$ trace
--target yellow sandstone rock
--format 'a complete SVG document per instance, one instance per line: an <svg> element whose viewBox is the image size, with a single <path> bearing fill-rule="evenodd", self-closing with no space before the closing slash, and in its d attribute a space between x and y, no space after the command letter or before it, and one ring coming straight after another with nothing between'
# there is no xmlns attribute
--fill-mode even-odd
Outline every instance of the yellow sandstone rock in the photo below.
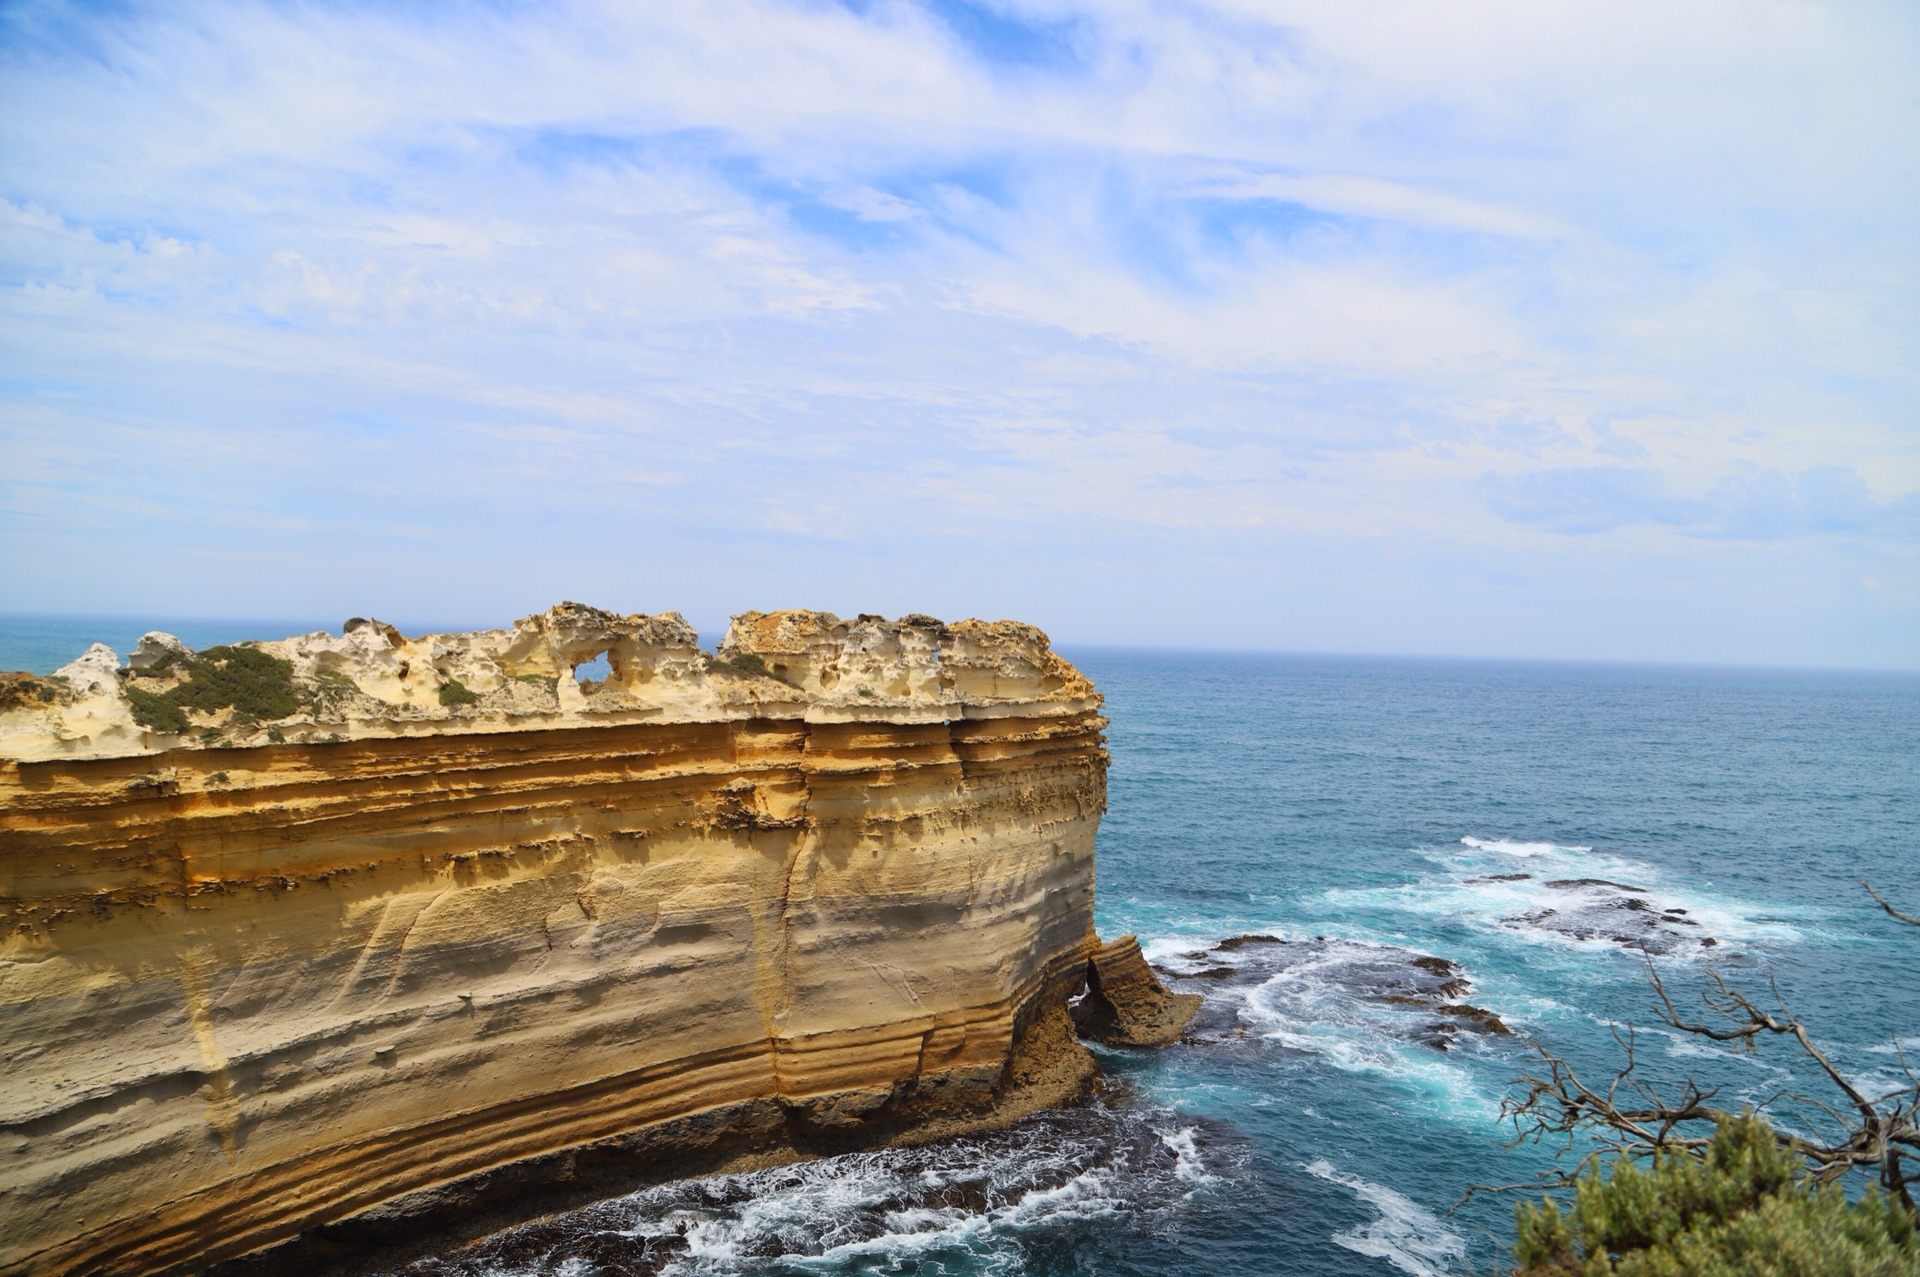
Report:
<svg viewBox="0 0 1920 1277"><path fill-rule="evenodd" d="M562 1185L703 1170L745 1153L776 1157L1002 1120L1069 1095L1092 1073L1065 1012L1093 956L1094 842L1107 771L1098 694L1031 626L748 612L710 658L678 615L622 616L566 603L506 630L406 638L381 623L198 654L151 634L128 670L100 648L51 679L0 675L0 1148L0 1271L28 1273L189 1271L272 1244L352 1246L385 1240L391 1221L480 1215ZM1107 960L1116 999L1140 973ZM595 682L574 670L603 656L610 672Z"/></svg>

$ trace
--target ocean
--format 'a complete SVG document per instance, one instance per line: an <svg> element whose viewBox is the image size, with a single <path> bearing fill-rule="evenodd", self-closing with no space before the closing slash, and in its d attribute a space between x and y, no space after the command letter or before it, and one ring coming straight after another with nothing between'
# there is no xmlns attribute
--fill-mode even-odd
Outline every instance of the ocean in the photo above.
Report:
<svg viewBox="0 0 1920 1277"><path fill-rule="evenodd" d="M1177 986L1208 997L1188 1042L1158 1051L1100 1050L1114 1084L1096 1101L986 1136L668 1185L584 1208L409 1267L410 1274L1139 1274L1435 1275L1499 1270L1514 1199L1481 1197L1449 1213L1470 1183L1520 1181L1554 1162L1547 1149L1507 1148L1498 1108L1536 1041L1601 1081L1619 1064L1618 1025L1637 1025L1640 1063L1655 1078L1714 1080L1725 1103L1757 1102L1794 1085L1824 1095L1782 1042L1747 1056L1666 1030L1652 1019L1647 963L1693 1006L1711 973L1769 1000L1773 989L1855 1075L1884 1090L1900 1084L1901 1050L1920 1054L1920 932L1884 917L1860 881L1920 912L1920 675L1214 654L1067 649L1106 694L1113 767L1099 846L1098 926L1105 937L1135 932ZM0 619L0 668L52 669L99 636L123 651L150 624ZM315 627L174 623L195 644Z"/></svg>

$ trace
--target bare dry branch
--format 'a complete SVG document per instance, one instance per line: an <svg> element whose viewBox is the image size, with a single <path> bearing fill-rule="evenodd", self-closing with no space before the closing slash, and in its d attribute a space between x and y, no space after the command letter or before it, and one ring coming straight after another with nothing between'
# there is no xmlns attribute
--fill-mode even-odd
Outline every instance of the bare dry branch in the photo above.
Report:
<svg viewBox="0 0 1920 1277"><path fill-rule="evenodd" d="M1861 880L1861 884L1873 898L1889 915L1900 921L1920 928L1920 919L1902 912L1898 910L1875 890L1872 885L1865 880Z"/></svg>
<svg viewBox="0 0 1920 1277"><path fill-rule="evenodd" d="M1916 1209L1910 1186L1920 1182L1920 1172L1907 1172L1902 1159L1920 1159L1920 1082L1899 1051L1908 1085L1870 1098L1837 1065L1788 1008L1776 982L1772 989L1778 1012L1765 1010L1715 972L1707 973L1712 987L1700 995L1712 1021L1690 1019L1681 1013L1650 957L1645 975L1657 998L1656 1017L1674 1031L1752 1052L1767 1038L1788 1037L1846 1101L1838 1106L1784 1087L1757 1107L1762 1113L1777 1105L1815 1117L1801 1134L1776 1123L1773 1137L1803 1160L1814 1183L1831 1183L1859 1170L1874 1175L1884 1190L1911 1210ZM1639 1073L1637 1031L1629 1024L1610 1026L1625 1063L1601 1090L1588 1085L1568 1062L1537 1042L1531 1044L1539 1062L1515 1080L1517 1091L1502 1103L1502 1120L1513 1123L1515 1134L1508 1147L1543 1143L1562 1156L1584 1143L1587 1150L1571 1168L1550 1170L1523 1185L1472 1185L1453 1209L1458 1209L1480 1192L1565 1189L1600 1158L1703 1154L1715 1128L1735 1115L1714 1103L1719 1091L1690 1077L1665 1093ZM1839 1132L1830 1140L1823 1135L1821 1117ZM1881 900L1890 914L1907 919Z"/></svg>

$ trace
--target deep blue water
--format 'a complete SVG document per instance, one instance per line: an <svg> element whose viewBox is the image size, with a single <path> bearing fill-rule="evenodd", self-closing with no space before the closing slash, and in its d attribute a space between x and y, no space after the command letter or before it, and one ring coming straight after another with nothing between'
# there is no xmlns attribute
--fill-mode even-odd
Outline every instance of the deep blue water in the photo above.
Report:
<svg viewBox="0 0 1920 1277"><path fill-rule="evenodd" d="M1374 1274L1492 1271L1510 1234L1511 1200L1482 1200L1444 1217L1469 1182L1521 1180L1546 1162L1537 1150L1503 1153L1497 1106L1533 1037L1600 1078L1619 1060L1608 1023L1649 1021L1641 942L1677 992L1697 992L1709 970L1759 994L1772 982L1850 1070L1889 1087L1897 1084L1896 1039L1920 1051L1920 934L1880 915L1858 880L1920 911L1920 675L1502 664L1087 650L1068 653L1104 690L1111 719L1111 807L1100 834L1098 922L1104 936L1135 931L1170 972L1233 969L1232 978L1186 982L1209 996L1196 1041L1155 1052L1102 1052L1124 1088L1103 1103L978 1139L678 1185L613 1201L418 1270L472 1273L655 1271L695 1273ZM1642 1062L1660 1077L1692 1072L1724 1083L1732 1103L1777 1092L1799 1063L1778 1043L1749 1058L1660 1031L1642 1034ZM1472 985L1457 998L1499 1016L1516 1034L1436 1033L1433 1008L1382 999L1405 991L1411 956L1449 958ZM1244 934L1288 940L1209 953L1219 941ZM0 668L27 665L7 643L0 624Z"/></svg>

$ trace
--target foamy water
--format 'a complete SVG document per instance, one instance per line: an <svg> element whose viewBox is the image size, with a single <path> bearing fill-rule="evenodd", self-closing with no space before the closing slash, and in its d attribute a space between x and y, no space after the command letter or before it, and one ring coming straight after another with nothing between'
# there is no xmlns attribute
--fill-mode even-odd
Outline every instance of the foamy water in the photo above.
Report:
<svg viewBox="0 0 1920 1277"><path fill-rule="evenodd" d="M1364 1256L1380 1259L1412 1277L1437 1277L1455 1271L1468 1252L1462 1235L1446 1225L1432 1212L1391 1189L1339 1171L1322 1159L1306 1165L1307 1173L1347 1188L1377 1213L1372 1222L1333 1234L1334 1243Z"/></svg>

